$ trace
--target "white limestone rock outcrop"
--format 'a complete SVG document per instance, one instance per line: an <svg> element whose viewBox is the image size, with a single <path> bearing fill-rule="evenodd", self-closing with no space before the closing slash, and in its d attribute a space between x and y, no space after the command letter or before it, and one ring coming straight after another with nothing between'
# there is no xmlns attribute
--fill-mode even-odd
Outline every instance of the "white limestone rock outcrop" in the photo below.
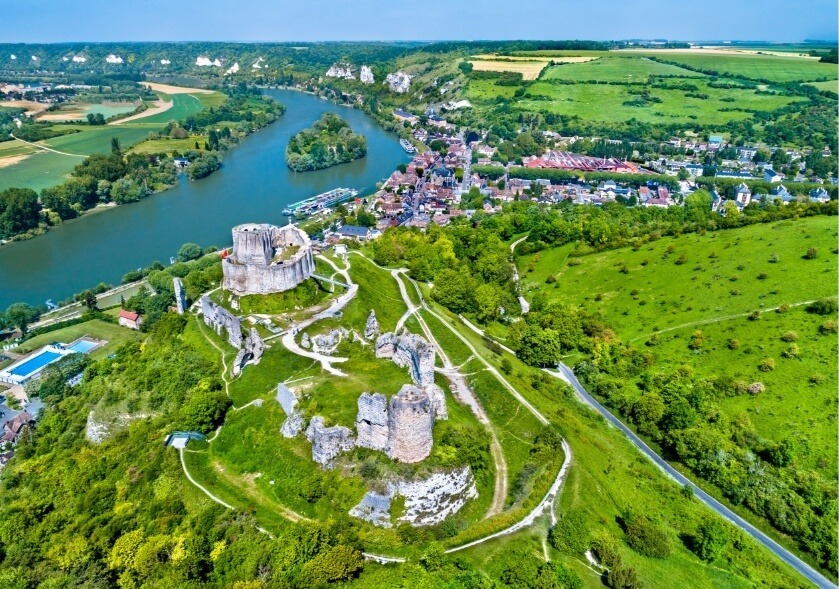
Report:
<svg viewBox="0 0 839 589"><path fill-rule="evenodd" d="M350 430L343 426L325 427L323 417L315 416L311 420L306 432L307 439L312 443L312 457L314 461L326 467L330 467L332 462L340 453L351 450L355 444L355 440Z"/></svg>
<svg viewBox="0 0 839 589"><path fill-rule="evenodd" d="M301 340L300 345L305 349L309 349L311 346L311 342L308 333L304 332L301 338Z"/></svg>
<svg viewBox="0 0 839 589"><path fill-rule="evenodd" d="M379 335L380 331L380 327L376 317L375 310L371 310L367 320L364 333L364 337L371 340Z"/></svg>
<svg viewBox="0 0 839 589"><path fill-rule="evenodd" d="M338 62L332 65L327 71L325 75L328 77L351 80L355 80L355 75L352 70L351 64Z"/></svg>
<svg viewBox="0 0 839 589"><path fill-rule="evenodd" d="M365 84L374 84L375 80L373 73L370 67L366 65L362 65L360 71L360 81Z"/></svg>
<svg viewBox="0 0 839 589"><path fill-rule="evenodd" d="M400 94L406 93L410 88L410 76L402 71L397 71L387 75L385 82L392 92Z"/></svg>
<svg viewBox="0 0 839 589"><path fill-rule="evenodd" d="M433 439L434 410L428 393L414 385L403 385L399 392L390 399L388 414L388 438L387 455L393 459L407 463L416 463L428 457L432 449Z"/></svg>
<svg viewBox="0 0 839 589"><path fill-rule="evenodd" d="M342 339L348 336L349 332L343 328L338 328L332 330L325 334L318 334L311 338L312 347L313 351L328 354L334 353Z"/></svg>
<svg viewBox="0 0 839 589"><path fill-rule="evenodd" d="M226 70L225 75L228 75L237 73L240 69L239 63L235 62L231 67Z"/></svg>
<svg viewBox="0 0 839 589"><path fill-rule="evenodd" d="M358 411L356 420L357 446L387 452L389 435L388 412L388 405L387 398L382 393L362 393L358 399Z"/></svg>
<svg viewBox="0 0 839 589"><path fill-rule="evenodd" d="M436 472L427 478L417 481L399 481L397 492L405 498L405 514L397 521L409 523L414 526L428 526L438 524L459 511L468 500L479 497L470 466L446 472Z"/></svg>

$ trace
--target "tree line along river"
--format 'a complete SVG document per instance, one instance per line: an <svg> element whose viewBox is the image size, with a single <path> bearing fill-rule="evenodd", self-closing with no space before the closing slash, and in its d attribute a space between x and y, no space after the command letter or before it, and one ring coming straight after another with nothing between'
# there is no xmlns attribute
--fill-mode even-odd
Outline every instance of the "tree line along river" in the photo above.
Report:
<svg viewBox="0 0 839 589"><path fill-rule="evenodd" d="M231 227L242 222L286 223L281 211L289 204L340 186L358 189L361 194L369 193L406 158L396 135L386 132L370 117L361 111L333 104L309 94L288 90L266 90L268 94L286 105L286 113L274 123L245 139L242 143L225 154L222 169L204 180L189 182L182 176L175 187L138 202L87 215L53 228L44 235L0 247L0 310L17 301L40 305L49 298L57 301L102 282L117 284L125 273L158 260L166 264L184 242L195 242L202 246L225 245L231 241ZM290 137L313 123L325 112L336 112L367 139L368 152L365 158L319 171L296 173L288 169L284 161L285 148Z"/></svg>

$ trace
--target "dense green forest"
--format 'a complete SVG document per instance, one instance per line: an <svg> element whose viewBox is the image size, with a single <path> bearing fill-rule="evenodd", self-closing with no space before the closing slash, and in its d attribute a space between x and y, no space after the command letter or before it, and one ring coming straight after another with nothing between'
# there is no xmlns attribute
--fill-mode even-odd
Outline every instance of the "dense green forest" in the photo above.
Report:
<svg viewBox="0 0 839 589"><path fill-rule="evenodd" d="M364 136L354 133L347 122L335 113L325 113L311 128L302 130L290 139L286 148L285 157L288 167L294 171L299 172L317 170L352 161L367 156L367 144Z"/></svg>

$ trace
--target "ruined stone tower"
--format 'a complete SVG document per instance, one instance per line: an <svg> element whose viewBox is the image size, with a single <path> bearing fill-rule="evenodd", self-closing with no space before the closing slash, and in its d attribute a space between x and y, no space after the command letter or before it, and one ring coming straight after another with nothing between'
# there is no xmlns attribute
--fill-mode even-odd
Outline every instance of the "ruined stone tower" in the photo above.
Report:
<svg viewBox="0 0 839 589"><path fill-rule="evenodd" d="M388 415L388 454L391 458L407 463L413 463L425 459L431 452L433 440L432 433L434 418L434 411L431 400L427 392L413 385L403 385L399 392L391 398Z"/></svg>
<svg viewBox="0 0 839 589"><path fill-rule="evenodd" d="M265 294L284 291L294 288L314 272L315 266L309 238L305 232L293 225L279 227L267 224L257 224L251 223L233 227L233 251L223 262L224 288L239 296L251 294Z"/></svg>

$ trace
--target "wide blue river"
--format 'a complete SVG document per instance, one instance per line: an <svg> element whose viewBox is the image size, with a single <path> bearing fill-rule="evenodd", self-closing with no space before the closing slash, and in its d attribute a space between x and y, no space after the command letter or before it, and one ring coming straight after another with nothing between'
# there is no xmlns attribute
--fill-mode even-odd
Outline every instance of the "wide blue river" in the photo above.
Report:
<svg viewBox="0 0 839 589"><path fill-rule="evenodd" d="M400 164L408 160L396 136L383 130L374 120L362 112L333 104L308 94L285 90L268 90L269 94L287 106L286 114L276 122L252 135L225 155L222 169L204 180L189 182L184 177L176 187L133 204L118 207L65 223L36 238L0 247L0 311L16 300L39 305L49 298L57 301L101 282L117 284L126 272L159 260L166 264L184 242L194 242L204 246L230 244L232 226L245 222L285 223L281 210L289 204L339 186L355 188L363 193L371 191ZM358 132L367 137L368 153L366 158L320 171L293 173L284 164L284 151L290 136L311 125L326 111L337 112Z"/></svg>

